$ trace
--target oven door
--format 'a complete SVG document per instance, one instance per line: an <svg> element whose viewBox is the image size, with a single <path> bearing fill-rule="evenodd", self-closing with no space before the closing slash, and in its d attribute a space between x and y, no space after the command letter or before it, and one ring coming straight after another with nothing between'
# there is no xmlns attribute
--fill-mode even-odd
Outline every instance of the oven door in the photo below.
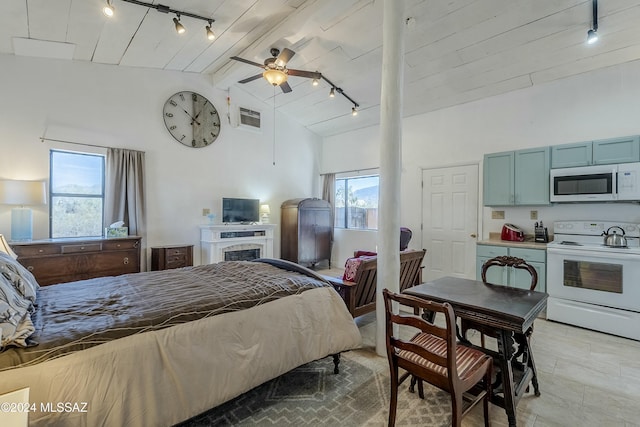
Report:
<svg viewBox="0 0 640 427"><path fill-rule="evenodd" d="M590 251L559 248L547 248L547 292L553 297L599 305L609 307L640 312L640 286L636 283L640 273L640 255L619 253Z"/></svg>

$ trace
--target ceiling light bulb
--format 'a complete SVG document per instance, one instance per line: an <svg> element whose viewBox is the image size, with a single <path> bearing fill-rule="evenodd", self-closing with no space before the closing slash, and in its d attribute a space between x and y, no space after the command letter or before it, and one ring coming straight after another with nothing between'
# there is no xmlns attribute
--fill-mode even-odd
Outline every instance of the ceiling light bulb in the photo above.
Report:
<svg viewBox="0 0 640 427"><path fill-rule="evenodd" d="M318 80L317 79L313 79L312 84L314 86L318 86L319 84Z"/></svg>
<svg viewBox="0 0 640 427"><path fill-rule="evenodd" d="M330 96L330 98L334 98L335 96L335 90L333 86L330 90L329 98Z"/></svg>
<svg viewBox="0 0 640 427"><path fill-rule="evenodd" d="M357 111L356 107L352 107L352 116L356 116L358 115L358 111Z"/></svg>
<svg viewBox="0 0 640 427"><path fill-rule="evenodd" d="M588 32L587 42L588 44L592 44L596 42L598 39L598 35L596 30L590 29Z"/></svg>
<svg viewBox="0 0 640 427"><path fill-rule="evenodd" d="M211 41L215 39L215 35L213 31L212 31L210 26L206 26L206 32L208 40L212 40Z"/></svg>
<svg viewBox="0 0 640 427"><path fill-rule="evenodd" d="M183 34L186 30L184 26L179 22L179 16L173 18L173 21L175 25L175 28L178 34Z"/></svg>
<svg viewBox="0 0 640 427"><path fill-rule="evenodd" d="M114 9L112 5L110 0L106 0L106 4L103 8L103 14L108 17L112 17L114 14Z"/></svg>
<svg viewBox="0 0 640 427"><path fill-rule="evenodd" d="M283 83L287 81L287 74L281 70L277 69L273 69L269 68L263 72L263 76L268 82L274 86L278 86Z"/></svg>

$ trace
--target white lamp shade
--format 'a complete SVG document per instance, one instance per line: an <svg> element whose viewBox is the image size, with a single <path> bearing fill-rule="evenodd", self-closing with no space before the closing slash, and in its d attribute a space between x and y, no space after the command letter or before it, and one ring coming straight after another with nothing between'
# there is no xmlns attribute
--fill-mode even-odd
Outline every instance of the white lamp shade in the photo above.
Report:
<svg viewBox="0 0 640 427"><path fill-rule="evenodd" d="M17 259L17 256L13 250L12 250L4 236L4 235L0 234L0 252L3 252L9 255L15 259Z"/></svg>
<svg viewBox="0 0 640 427"><path fill-rule="evenodd" d="M26 205L39 205L46 204L46 192L45 183L42 181L5 180L0 182L0 203L4 204L25 206Z"/></svg>
<svg viewBox="0 0 640 427"><path fill-rule="evenodd" d="M261 205L260 206L260 210L259 208L260 214L270 214L270 208L268 204L263 204Z"/></svg>

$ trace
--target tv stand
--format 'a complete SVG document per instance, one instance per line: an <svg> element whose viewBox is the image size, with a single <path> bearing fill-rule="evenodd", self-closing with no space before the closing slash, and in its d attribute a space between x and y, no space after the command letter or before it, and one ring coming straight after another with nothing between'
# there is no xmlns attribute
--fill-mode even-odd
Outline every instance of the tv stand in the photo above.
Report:
<svg viewBox="0 0 640 427"><path fill-rule="evenodd" d="M210 264L228 260L244 259L267 258L273 258L273 240L275 224L233 224L228 223L217 225L200 225L201 243L201 264Z"/></svg>

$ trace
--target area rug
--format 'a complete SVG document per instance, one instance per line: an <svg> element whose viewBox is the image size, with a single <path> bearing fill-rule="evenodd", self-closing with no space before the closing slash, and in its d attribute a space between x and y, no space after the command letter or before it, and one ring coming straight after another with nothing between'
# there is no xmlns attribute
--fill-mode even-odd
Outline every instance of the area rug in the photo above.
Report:
<svg viewBox="0 0 640 427"><path fill-rule="evenodd" d="M333 374L333 362L331 357L309 363L262 385L222 405L183 423L179 427L235 426L386 426L388 417L389 389L388 367L386 358L379 357L371 350L356 350L342 354L339 374ZM396 426L450 426L450 399L448 394L425 384L425 400L420 399L416 393L408 393L408 381L403 384L399 395Z"/></svg>

